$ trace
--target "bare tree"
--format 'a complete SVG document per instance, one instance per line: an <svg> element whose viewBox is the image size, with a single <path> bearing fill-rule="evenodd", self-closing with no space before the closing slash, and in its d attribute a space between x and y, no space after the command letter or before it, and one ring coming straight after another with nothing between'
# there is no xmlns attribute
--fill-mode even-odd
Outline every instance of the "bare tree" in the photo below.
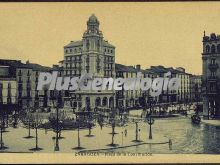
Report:
<svg viewBox="0 0 220 165"><path fill-rule="evenodd" d="M35 148L30 149L30 150L34 151L38 151L43 149L39 147L38 144L38 129L41 124L42 124L43 120L41 116L39 114L37 110L35 111L37 112L33 113L33 119L32 126L35 130Z"/></svg>
<svg viewBox="0 0 220 165"><path fill-rule="evenodd" d="M31 136L31 131L33 120L33 114L30 108L28 108L19 112L19 118L23 124L28 130L28 135L23 138L25 138L30 139L28 138L33 138L33 136Z"/></svg>

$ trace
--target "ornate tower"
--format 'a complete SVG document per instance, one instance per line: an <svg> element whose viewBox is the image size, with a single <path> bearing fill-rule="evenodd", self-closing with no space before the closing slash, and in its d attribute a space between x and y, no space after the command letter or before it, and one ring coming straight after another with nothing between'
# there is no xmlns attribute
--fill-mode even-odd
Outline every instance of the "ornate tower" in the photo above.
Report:
<svg viewBox="0 0 220 165"><path fill-rule="evenodd" d="M67 76L72 76L72 77L76 76L80 77L85 73L91 73L95 77L103 78L106 77L115 77L115 46L104 40L102 32L99 29L99 22L96 16L93 13L89 18L87 22L87 28L83 35L82 40L76 41L72 41L64 47L64 60L63 64L64 66L64 75ZM103 107L108 108L115 103L114 98L114 90L104 91L100 90L96 91L89 91L78 90L66 92L65 99L66 99L65 103L68 107L70 105L78 110L85 109L94 109L94 107Z"/></svg>
<svg viewBox="0 0 220 165"><path fill-rule="evenodd" d="M220 71L219 67L220 61L220 36L215 34L215 33L210 34L210 36L206 36L204 31L203 44L203 51L202 55L203 65L203 74L202 78L203 86L203 114L205 119L218 118L220 118Z"/></svg>
<svg viewBox="0 0 220 165"><path fill-rule="evenodd" d="M92 73L95 77L103 77L104 73L103 66L104 59L103 54L103 37L102 33L99 29L99 22L97 18L94 14L92 14L87 22L87 30L84 32L83 37L83 41L84 67L84 71L88 73Z"/></svg>

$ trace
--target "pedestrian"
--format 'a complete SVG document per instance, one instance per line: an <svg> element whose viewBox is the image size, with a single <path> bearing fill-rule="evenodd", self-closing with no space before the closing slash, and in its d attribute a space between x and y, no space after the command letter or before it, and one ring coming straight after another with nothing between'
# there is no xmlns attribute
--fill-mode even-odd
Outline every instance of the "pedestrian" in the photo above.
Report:
<svg viewBox="0 0 220 165"><path fill-rule="evenodd" d="M124 134L125 132L125 138L127 135L127 129L125 129Z"/></svg>

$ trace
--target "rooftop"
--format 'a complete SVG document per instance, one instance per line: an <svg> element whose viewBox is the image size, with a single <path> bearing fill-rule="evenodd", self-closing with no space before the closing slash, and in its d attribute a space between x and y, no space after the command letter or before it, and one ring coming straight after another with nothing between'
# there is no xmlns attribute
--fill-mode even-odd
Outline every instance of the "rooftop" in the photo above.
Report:
<svg viewBox="0 0 220 165"><path fill-rule="evenodd" d="M43 66L38 64L32 63L27 62L26 64L21 62L21 60L12 60L4 59L0 59L0 65L13 67L16 68L24 68L36 70L41 71L48 71L52 69L49 67Z"/></svg>

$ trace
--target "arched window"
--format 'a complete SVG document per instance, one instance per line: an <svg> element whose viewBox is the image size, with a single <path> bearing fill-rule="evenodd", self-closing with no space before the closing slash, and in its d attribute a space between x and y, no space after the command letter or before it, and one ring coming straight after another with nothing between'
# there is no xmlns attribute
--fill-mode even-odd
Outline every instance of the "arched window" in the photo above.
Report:
<svg viewBox="0 0 220 165"><path fill-rule="evenodd" d="M215 45L212 45L211 48L211 53L215 53L216 51Z"/></svg>
<svg viewBox="0 0 220 165"><path fill-rule="evenodd" d="M97 99L96 97L96 103L95 104L96 106L100 106L101 104L101 100L99 96Z"/></svg>
<svg viewBox="0 0 220 165"><path fill-rule="evenodd" d="M102 101L102 106L106 106L107 104L107 97L104 97Z"/></svg>
<svg viewBox="0 0 220 165"><path fill-rule="evenodd" d="M210 46L208 44L206 47L206 53L209 53L210 51Z"/></svg>
<svg viewBox="0 0 220 165"><path fill-rule="evenodd" d="M97 49L99 52L100 48L100 42L101 41L97 40Z"/></svg>
<svg viewBox="0 0 220 165"><path fill-rule="evenodd" d="M217 47L217 52L220 53L220 44L218 44Z"/></svg>
<svg viewBox="0 0 220 165"><path fill-rule="evenodd" d="M86 46L87 50L89 50L90 44L88 39L86 42Z"/></svg>

